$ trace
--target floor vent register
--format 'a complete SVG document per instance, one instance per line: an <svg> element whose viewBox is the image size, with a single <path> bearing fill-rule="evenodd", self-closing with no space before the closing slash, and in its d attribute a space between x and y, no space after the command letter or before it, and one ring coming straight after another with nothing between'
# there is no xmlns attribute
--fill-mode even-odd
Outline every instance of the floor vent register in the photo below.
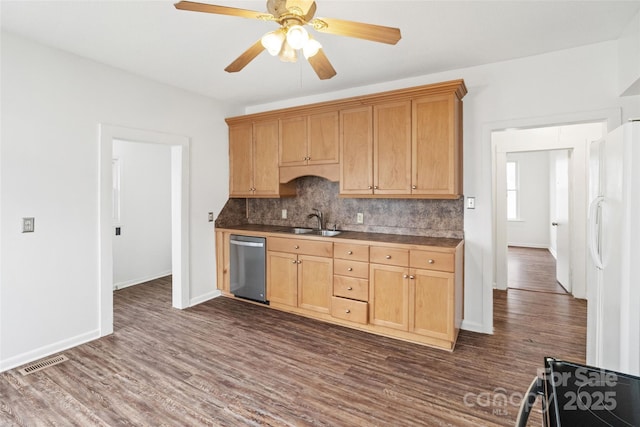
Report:
<svg viewBox="0 0 640 427"><path fill-rule="evenodd" d="M36 362L28 365L18 370L23 376L25 376L33 373L61 363L70 359L63 355L59 355L54 357Z"/></svg>

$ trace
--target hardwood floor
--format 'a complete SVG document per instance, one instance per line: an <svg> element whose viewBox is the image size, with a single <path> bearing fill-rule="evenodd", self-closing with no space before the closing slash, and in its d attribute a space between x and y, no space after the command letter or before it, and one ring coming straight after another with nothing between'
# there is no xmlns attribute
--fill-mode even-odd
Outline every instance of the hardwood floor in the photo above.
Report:
<svg viewBox="0 0 640 427"><path fill-rule="evenodd" d="M114 296L115 334L63 352L70 360L24 377L16 369L0 374L0 426L112 426L123 425L150 426L268 425L273 426L400 426L428 425L481 426L513 426L517 413L519 399L547 355L584 363L586 331L586 303L568 295L540 294L518 290L494 292L495 335L487 335L461 331L455 351L451 353L336 326L227 298L218 298L185 310L172 309L170 281L163 279L117 291ZM531 418L530 425L540 425L540 411ZM511 398L511 403L500 405L500 396Z"/></svg>
<svg viewBox="0 0 640 427"><path fill-rule="evenodd" d="M513 288L539 292L546 292L562 294L567 294L566 290L556 281L556 260L547 249L519 247L510 246L508 249L508 287Z"/></svg>

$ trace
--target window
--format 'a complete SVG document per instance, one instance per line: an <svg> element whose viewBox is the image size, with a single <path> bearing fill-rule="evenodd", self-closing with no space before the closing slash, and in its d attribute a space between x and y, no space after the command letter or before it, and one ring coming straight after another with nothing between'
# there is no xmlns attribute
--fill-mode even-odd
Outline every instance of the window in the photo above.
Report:
<svg viewBox="0 0 640 427"><path fill-rule="evenodd" d="M506 165L507 203L507 220L518 220L520 216L519 213L519 176L518 163L515 161L507 161Z"/></svg>

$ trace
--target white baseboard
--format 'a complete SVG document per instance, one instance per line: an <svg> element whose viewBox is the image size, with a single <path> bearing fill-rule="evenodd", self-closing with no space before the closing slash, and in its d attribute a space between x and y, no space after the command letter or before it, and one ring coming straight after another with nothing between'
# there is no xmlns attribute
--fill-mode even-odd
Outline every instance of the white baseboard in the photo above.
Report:
<svg viewBox="0 0 640 427"><path fill-rule="evenodd" d="M168 276L172 274L172 270L168 270L163 272L148 276L124 281L113 284L113 290L117 290L136 285L141 284L153 280Z"/></svg>
<svg viewBox="0 0 640 427"><path fill-rule="evenodd" d="M217 289L213 291L191 299L190 302L189 306L191 307L210 300L218 297L222 295L221 291Z"/></svg>
<svg viewBox="0 0 640 427"><path fill-rule="evenodd" d="M463 320L461 324L460 329L472 332L474 332L486 334L493 334L493 331L487 332L485 329L484 324L476 322L469 321Z"/></svg>
<svg viewBox="0 0 640 427"><path fill-rule="evenodd" d="M552 249L554 248L549 247L548 249L552 256L557 260L557 254L556 250Z"/></svg>
<svg viewBox="0 0 640 427"><path fill-rule="evenodd" d="M520 243L508 242L507 244L508 246L519 247L530 248L545 249L549 249L549 245L548 244L528 243Z"/></svg>
<svg viewBox="0 0 640 427"><path fill-rule="evenodd" d="M88 342L100 338L100 334L99 330L95 330L42 347L4 360L0 360L0 372L6 371L40 359L51 355Z"/></svg>

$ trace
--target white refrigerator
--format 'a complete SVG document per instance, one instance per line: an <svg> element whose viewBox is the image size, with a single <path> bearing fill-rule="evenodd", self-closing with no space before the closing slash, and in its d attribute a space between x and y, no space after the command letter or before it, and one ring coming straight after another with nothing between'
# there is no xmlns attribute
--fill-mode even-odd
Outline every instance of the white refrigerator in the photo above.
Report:
<svg viewBox="0 0 640 427"><path fill-rule="evenodd" d="M640 121L625 123L607 135L605 139L591 143L589 163L590 201L588 227L589 249L591 260L587 277L588 321L587 336L587 364L640 376Z"/></svg>

